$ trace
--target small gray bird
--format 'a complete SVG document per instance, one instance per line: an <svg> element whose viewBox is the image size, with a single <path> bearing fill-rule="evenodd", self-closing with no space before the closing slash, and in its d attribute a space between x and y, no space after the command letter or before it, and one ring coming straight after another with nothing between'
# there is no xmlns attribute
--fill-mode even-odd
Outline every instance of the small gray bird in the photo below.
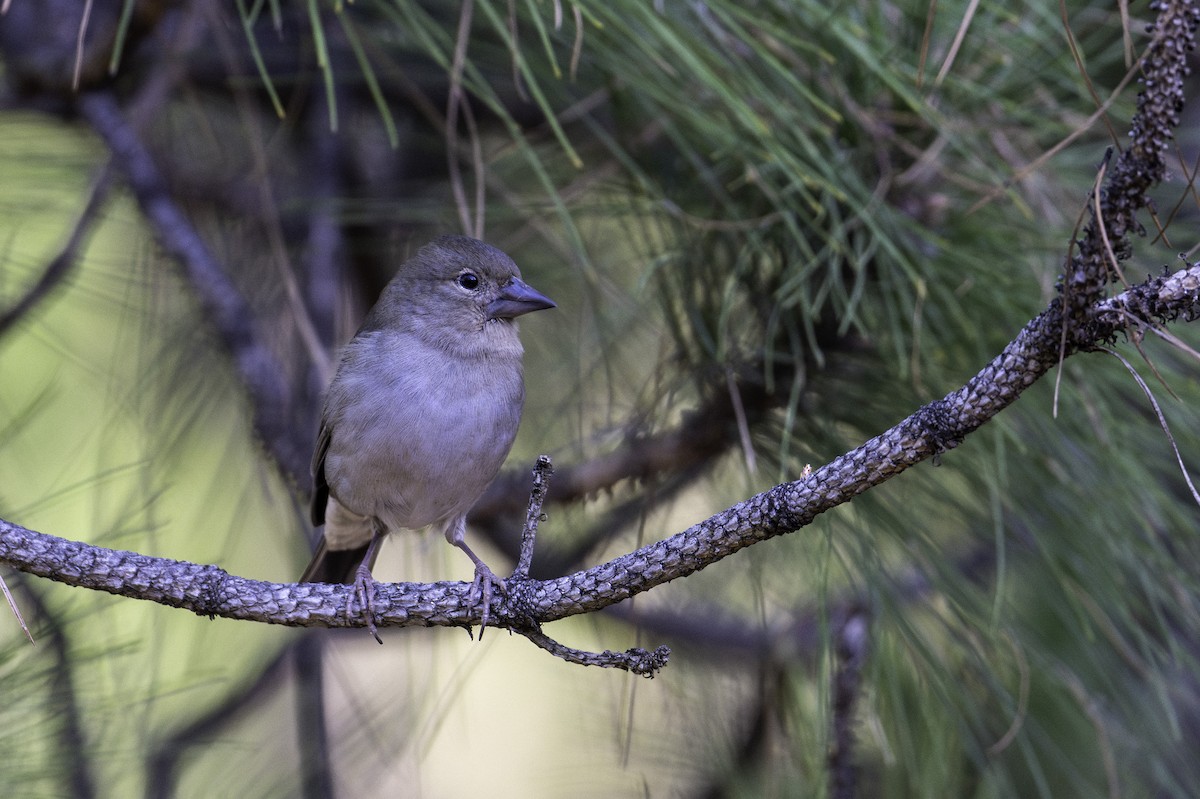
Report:
<svg viewBox="0 0 1200 799"><path fill-rule="evenodd" d="M524 400L522 353L515 317L556 306L554 302L521 281L518 266L503 252L481 241L461 236L441 236L403 264L344 351L327 395L312 465L314 487L311 509L313 525L325 525L323 539L300 581L354 583L347 614L357 599L376 639L371 572L381 539L390 531L435 526L476 564L470 602L482 601L482 627L486 626L493 588L503 591L503 584L463 540L467 513L496 476L516 437Z"/></svg>

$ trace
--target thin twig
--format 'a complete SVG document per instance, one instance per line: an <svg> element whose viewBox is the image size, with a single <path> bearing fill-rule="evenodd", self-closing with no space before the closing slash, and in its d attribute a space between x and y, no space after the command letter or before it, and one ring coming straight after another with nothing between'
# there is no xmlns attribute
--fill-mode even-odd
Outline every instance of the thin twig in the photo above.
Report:
<svg viewBox="0 0 1200 799"><path fill-rule="evenodd" d="M0 575L0 588L14 616L31 644L36 643L8 586L2 575Z"/></svg>
<svg viewBox="0 0 1200 799"><path fill-rule="evenodd" d="M51 679L47 689L55 710L58 751L63 757L59 771L69 787L63 794L77 799L89 799L98 795L92 759L98 751L89 744L84 722L80 695L75 677L87 660L72 651L66 627L58 614L46 604L41 594L25 579L15 585L36 618L40 619L50 663Z"/></svg>
<svg viewBox="0 0 1200 799"><path fill-rule="evenodd" d="M72 91L79 91L83 65L84 55L85 39L93 6L93 0L85 0L76 39L76 47L72 81Z"/></svg>
<svg viewBox="0 0 1200 799"><path fill-rule="evenodd" d="M520 631L525 637L544 650L566 661L581 665L624 670L652 679L667 663L671 653L670 647L661 646L652 652L639 648L633 648L619 653L608 650L598 653L589 652L568 647L557 642L540 632L530 631Z"/></svg>
<svg viewBox="0 0 1200 799"><path fill-rule="evenodd" d="M533 472L533 485L530 495L522 534L520 554L513 576L523 579L529 577L538 525L544 518L542 509L549 489L549 480L554 471L550 456L542 455L537 459Z"/></svg>
<svg viewBox="0 0 1200 799"><path fill-rule="evenodd" d="M113 169L111 161L101 167L92 183L88 198L62 248L46 267L37 281L22 297L0 315L0 336L6 332L50 294L71 272L77 261L78 250L97 213L107 197L112 184Z"/></svg>
<svg viewBox="0 0 1200 799"><path fill-rule="evenodd" d="M1159 423L1175 456L1178 466L1195 502L1200 506L1200 494L1194 484L1180 452L1178 446L1160 406L1149 387L1130 362L1116 351L1106 347L1100 347L1099 350L1115 357L1124 365L1150 402Z"/></svg>
<svg viewBox="0 0 1200 799"><path fill-rule="evenodd" d="M209 743L214 735L227 728L233 722L256 710L287 682L284 678L294 652L303 645L300 638L293 646L285 647L259 668L256 674L218 705L193 718L190 722L165 735L159 736L147 760L147 799L163 799L177 795L178 770L193 746Z"/></svg>

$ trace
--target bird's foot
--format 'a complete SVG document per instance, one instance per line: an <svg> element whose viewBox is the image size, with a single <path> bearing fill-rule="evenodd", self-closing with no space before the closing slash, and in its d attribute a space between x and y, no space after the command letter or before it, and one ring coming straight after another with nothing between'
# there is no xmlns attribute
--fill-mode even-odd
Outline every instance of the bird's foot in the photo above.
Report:
<svg viewBox="0 0 1200 799"><path fill-rule="evenodd" d="M494 589L500 593L507 595L507 589L502 579L498 578L483 561L476 561L476 565L474 577L468 597L470 608L481 604L481 617L479 635L480 641L490 618L490 610Z"/></svg>
<svg viewBox="0 0 1200 799"><path fill-rule="evenodd" d="M375 582L365 562L357 567L353 587L348 599L346 610L347 620L352 617L356 601L362 609L362 615L365 621L368 632L382 645L382 640L378 634L375 622L374 591Z"/></svg>

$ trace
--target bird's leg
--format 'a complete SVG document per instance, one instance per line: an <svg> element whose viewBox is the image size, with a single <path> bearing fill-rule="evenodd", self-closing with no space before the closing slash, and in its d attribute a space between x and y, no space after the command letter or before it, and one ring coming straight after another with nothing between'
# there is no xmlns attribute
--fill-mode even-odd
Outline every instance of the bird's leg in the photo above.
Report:
<svg viewBox="0 0 1200 799"><path fill-rule="evenodd" d="M478 602L481 606L480 640L490 616L490 608L494 588L503 594L507 594L507 589L502 579L497 577L480 557L475 554L465 542L465 516L451 523L446 530L446 538L449 543L465 552L475 565L475 571L470 592L467 600L473 608Z"/></svg>
<svg viewBox="0 0 1200 799"><path fill-rule="evenodd" d="M359 601L368 630L381 645L382 641L378 634L375 622L374 597L374 580L371 573L371 568L378 548L387 531L377 522L372 523L373 532L372 537L362 560L356 569L353 589L347 602L346 614L348 619L352 615L355 599Z"/></svg>

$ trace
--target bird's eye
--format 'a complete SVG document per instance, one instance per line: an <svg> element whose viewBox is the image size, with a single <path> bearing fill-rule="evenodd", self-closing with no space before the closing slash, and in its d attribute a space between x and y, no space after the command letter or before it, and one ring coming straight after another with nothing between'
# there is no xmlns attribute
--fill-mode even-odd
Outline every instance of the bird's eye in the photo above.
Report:
<svg viewBox="0 0 1200 799"><path fill-rule="evenodd" d="M464 289L472 291L478 288L480 281L479 277L474 272L466 271L458 275L456 282Z"/></svg>

